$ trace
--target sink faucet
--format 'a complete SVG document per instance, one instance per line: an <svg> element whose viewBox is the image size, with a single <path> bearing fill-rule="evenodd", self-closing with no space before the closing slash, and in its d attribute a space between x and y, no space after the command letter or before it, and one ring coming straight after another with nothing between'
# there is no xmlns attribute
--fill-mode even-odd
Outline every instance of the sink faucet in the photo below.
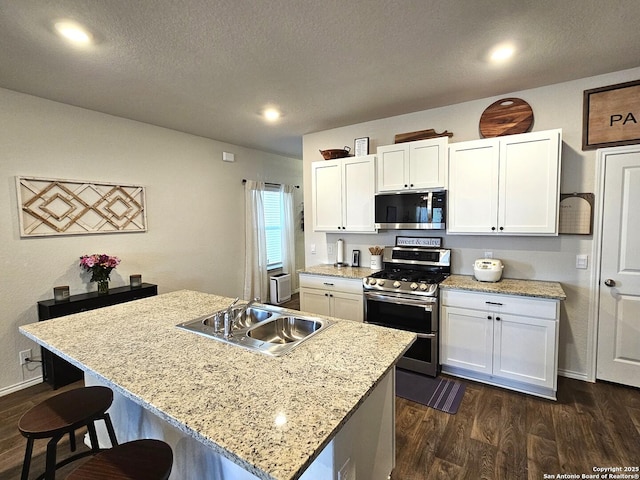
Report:
<svg viewBox="0 0 640 480"><path fill-rule="evenodd" d="M229 305L224 315L224 333L223 331L224 338L232 338L232 331L234 319L232 314L233 308L238 301L239 301L239 297L236 297L234 301Z"/></svg>
<svg viewBox="0 0 640 480"><path fill-rule="evenodd" d="M260 297L256 297L240 307L240 309L235 316L232 313L232 308L235 302L228 308L224 318L224 338L230 338L233 336L232 332L235 322L243 316L250 307L253 304L260 301Z"/></svg>

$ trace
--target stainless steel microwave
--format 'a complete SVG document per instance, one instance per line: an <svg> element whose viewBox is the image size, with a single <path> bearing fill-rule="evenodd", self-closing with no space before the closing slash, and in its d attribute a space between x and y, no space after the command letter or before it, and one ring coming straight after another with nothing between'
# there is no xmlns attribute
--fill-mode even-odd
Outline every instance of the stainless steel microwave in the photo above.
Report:
<svg viewBox="0 0 640 480"><path fill-rule="evenodd" d="M444 230L446 219L446 190L414 193L375 194L375 227L379 229L433 229Z"/></svg>

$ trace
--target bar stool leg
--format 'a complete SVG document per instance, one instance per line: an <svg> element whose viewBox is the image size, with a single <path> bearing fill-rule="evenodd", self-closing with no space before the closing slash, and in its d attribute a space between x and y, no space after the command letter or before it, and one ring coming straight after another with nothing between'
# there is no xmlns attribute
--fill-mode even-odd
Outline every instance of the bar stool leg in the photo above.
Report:
<svg viewBox="0 0 640 480"><path fill-rule="evenodd" d="M46 466L44 480L55 480L56 458L57 443L62 437L62 435L56 435L49 441L47 445L46 456Z"/></svg>
<svg viewBox="0 0 640 480"><path fill-rule="evenodd" d="M34 440L31 438L27 438L27 442L24 460L22 469L21 480L28 480L30 465L31 458L33 447Z"/></svg>
<svg viewBox="0 0 640 480"><path fill-rule="evenodd" d="M118 445L118 442L115 433L114 428L111 421L109 413L105 413L104 416L104 420L112 446L113 447Z"/></svg>
<svg viewBox="0 0 640 480"><path fill-rule="evenodd" d="M93 453L97 453L100 449L97 437L97 435L95 427L95 423L92 421L87 424L87 427L89 434L91 446L91 449Z"/></svg>
<svg viewBox="0 0 640 480"><path fill-rule="evenodd" d="M69 432L70 448L71 451L74 452L76 451L76 444L75 431L71 430L73 431Z"/></svg>

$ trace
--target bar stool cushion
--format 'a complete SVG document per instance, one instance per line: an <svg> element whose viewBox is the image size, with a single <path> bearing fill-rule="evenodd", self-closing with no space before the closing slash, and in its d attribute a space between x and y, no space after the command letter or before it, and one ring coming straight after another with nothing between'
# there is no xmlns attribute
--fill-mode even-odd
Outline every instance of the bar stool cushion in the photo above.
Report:
<svg viewBox="0 0 640 480"><path fill-rule="evenodd" d="M110 449L101 451L68 475L65 480L167 480L171 472L173 461L173 454L169 445L162 441L151 439L142 439L121 444Z"/></svg>

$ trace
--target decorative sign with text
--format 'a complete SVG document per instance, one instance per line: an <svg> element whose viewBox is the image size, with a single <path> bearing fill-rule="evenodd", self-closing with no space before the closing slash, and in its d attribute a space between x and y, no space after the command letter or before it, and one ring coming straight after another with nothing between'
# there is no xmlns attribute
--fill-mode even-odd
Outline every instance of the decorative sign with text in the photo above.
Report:
<svg viewBox="0 0 640 480"><path fill-rule="evenodd" d="M640 142L640 80L634 81L584 91L583 116L583 150L594 149L604 147L634 144Z"/></svg>
<svg viewBox="0 0 640 480"><path fill-rule="evenodd" d="M396 236L396 246L403 246L426 247L436 247L438 248L442 246L442 238L438 237L414 237Z"/></svg>

